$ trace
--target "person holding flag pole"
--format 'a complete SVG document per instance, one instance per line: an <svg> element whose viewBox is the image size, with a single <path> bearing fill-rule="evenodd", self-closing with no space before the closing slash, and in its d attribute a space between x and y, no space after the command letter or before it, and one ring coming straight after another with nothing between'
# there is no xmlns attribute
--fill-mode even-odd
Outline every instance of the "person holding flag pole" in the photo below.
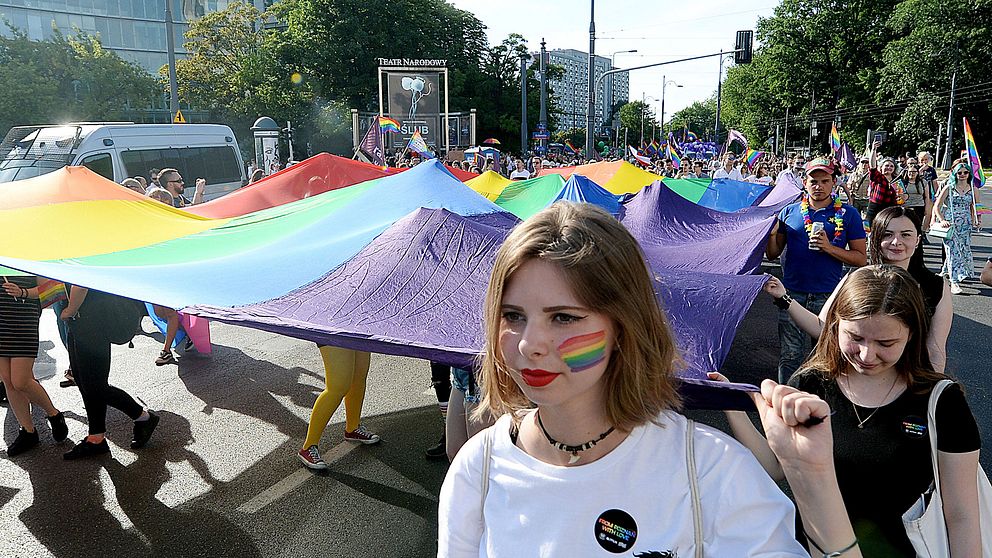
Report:
<svg viewBox="0 0 992 558"><path fill-rule="evenodd" d="M951 294L962 294L961 283L965 280L974 278L974 268L971 241L972 225L979 223L976 208L978 201L978 188L984 184L984 175L967 119L964 120L966 156L965 160L955 164L948 179L938 192L933 205L931 224L936 224L941 236L947 256L939 274L949 279Z"/></svg>

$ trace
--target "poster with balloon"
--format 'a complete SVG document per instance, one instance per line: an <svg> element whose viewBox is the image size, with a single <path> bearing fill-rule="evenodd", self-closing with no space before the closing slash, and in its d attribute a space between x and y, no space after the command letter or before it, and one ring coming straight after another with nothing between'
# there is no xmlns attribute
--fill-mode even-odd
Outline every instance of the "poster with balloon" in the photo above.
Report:
<svg viewBox="0 0 992 558"><path fill-rule="evenodd" d="M400 133L390 134L389 142L391 147L404 147L415 132L419 131L428 145L436 147L443 139L439 126L441 121L440 106L440 99L442 92L440 88L440 72L401 71L403 72L387 72L388 104L388 115L400 122Z"/></svg>

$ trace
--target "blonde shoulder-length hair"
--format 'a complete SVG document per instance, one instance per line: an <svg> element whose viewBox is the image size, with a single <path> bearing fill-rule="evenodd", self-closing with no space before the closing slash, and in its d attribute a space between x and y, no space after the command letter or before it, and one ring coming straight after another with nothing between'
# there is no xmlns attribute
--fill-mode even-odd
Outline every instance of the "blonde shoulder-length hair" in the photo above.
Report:
<svg viewBox="0 0 992 558"><path fill-rule="evenodd" d="M511 377L499 344L504 289L514 272L531 259L540 259L558 266L575 294L583 305L608 317L613 322L616 340L605 374L606 415L615 427L626 431L656 419L663 410L681 408L674 372L681 364L672 333L658 300L651 275L636 240L615 218L594 205L557 202L518 225L509 235L497 254L484 304L485 347L478 370L484 397L476 411L481 418L487 411L497 417L507 413L519 420L520 411L534 407Z"/></svg>

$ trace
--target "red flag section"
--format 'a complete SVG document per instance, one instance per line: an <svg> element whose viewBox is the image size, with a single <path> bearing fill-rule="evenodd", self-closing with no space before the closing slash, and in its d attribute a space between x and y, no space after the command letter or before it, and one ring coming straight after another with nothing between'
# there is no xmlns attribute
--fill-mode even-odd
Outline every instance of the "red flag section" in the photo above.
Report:
<svg viewBox="0 0 992 558"><path fill-rule="evenodd" d="M238 216L305 198L325 192L400 173L408 169L388 168L325 153L321 153L225 196L202 204L185 209L191 213L211 218L225 218ZM445 166L460 182L479 176L473 173Z"/></svg>

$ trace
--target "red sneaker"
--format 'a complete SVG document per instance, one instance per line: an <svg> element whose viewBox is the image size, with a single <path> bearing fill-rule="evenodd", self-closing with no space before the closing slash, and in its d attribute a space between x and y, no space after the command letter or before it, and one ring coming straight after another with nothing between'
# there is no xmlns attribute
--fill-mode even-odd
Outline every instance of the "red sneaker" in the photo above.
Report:
<svg viewBox="0 0 992 558"><path fill-rule="evenodd" d="M347 441L369 445L378 443L381 439L379 436L369 431L364 426L360 426L351 432L345 431L344 438Z"/></svg>
<svg viewBox="0 0 992 558"><path fill-rule="evenodd" d="M318 470L323 470L328 468L327 463L322 458L316 445L313 445L298 452L298 457L307 468Z"/></svg>

